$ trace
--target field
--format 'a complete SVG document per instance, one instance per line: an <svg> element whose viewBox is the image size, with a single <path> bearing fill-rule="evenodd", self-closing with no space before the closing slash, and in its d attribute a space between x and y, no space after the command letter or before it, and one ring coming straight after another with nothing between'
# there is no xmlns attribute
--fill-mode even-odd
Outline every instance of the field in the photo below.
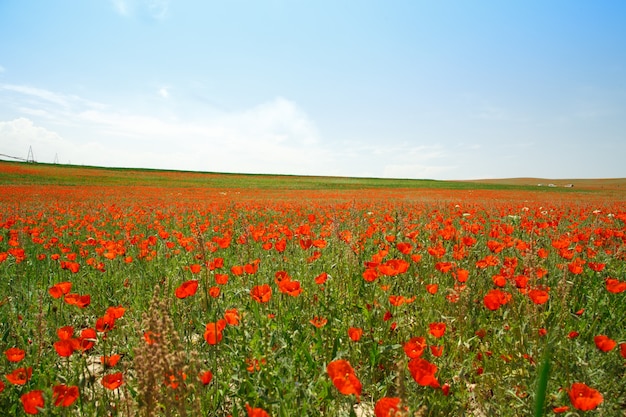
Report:
<svg viewBox="0 0 626 417"><path fill-rule="evenodd" d="M122 169L0 162L0 407L5 415L116 416L138 415L283 416L465 416L626 415L626 182L622 180L570 180L574 187L538 187L539 179L466 182L246 175Z"/></svg>

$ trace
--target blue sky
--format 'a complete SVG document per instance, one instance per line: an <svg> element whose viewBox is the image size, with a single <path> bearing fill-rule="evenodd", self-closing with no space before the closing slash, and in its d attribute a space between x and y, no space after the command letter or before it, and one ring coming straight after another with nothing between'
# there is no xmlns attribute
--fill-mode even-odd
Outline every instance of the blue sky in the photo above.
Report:
<svg viewBox="0 0 626 417"><path fill-rule="evenodd" d="M31 145L37 161L79 164L227 172L406 178L461 179L520 177L567 178L626 177L626 1L535 0L483 1L359 0L90 0L0 1L0 153L25 158Z"/></svg>

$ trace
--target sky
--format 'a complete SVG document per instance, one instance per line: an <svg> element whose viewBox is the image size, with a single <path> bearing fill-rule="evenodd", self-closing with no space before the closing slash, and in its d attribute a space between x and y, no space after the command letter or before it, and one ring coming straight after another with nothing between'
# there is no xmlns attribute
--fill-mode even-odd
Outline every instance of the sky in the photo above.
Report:
<svg viewBox="0 0 626 417"><path fill-rule="evenodd" d="M218 172L397 178L462 179L528 177L553 178L626 178L626 0L544 0L220 0L9 0L0 2L0 154L26 158L30 148L37 162Z"/></svg>

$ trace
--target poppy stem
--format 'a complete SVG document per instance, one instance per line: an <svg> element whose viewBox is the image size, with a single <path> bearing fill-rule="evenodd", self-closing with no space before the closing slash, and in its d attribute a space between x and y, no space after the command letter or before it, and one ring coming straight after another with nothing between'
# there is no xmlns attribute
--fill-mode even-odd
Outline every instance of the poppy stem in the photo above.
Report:
<svg viewBox="0 0 626 417"><path fill-rule="evenodd" d="M544 415L545 402L548 382L551 365L550 356L551 358L551 350L549 347L545 352L543 361L539 370L539 378L535 394L534 414L532 415L535 417L540 417Z"/></svg>

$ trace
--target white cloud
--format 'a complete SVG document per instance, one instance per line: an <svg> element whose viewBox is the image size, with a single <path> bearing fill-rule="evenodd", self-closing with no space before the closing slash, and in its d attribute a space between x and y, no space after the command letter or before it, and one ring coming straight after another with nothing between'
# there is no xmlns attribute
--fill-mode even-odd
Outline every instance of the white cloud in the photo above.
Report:
<svg viewBox="0 0 626 417"><path fill-rule="evenodd" d="M14 157L26 159L30 147L32 147L35 159L40 162L53 162L56 150L67 148L68 143L61 138L57 133L35 125L29 118L18 118L13 120L4 122L0 122L0 136L3 140L2 146L0 144L1 153Z"/></svg>
<svg viewBox="0 0 626 417"><path fill-rule="evenodd" d="M167 88L165 87L163 87L158 90L158 95L163 98L167 99L169 96L169 92Z"/></svg>
<svg viewBox="0 0 626 417"><path fill-rule="evenodd" d="M75 164L250 173L419 178L435 178L446 172L449 177L454 176L454 157L441 145L419 145L409 142L382 141L376 144L335 140L329 142L322 139L314 122L296 103L283 97L277 97L250 108L227 112L212 109L191 120L187 115L185 106L197 104L181 102L181 98L169 96L167 101L150 108L151 99L143 104L140 112L121 106L106 105L75 96L58 93L32 87L0 85L4 89L13 93L9 99L24 117L2 123L2 138L10 130L11 151L22 157L32 145L37 159L43 162L52 162L57 153L61 162L70 161Z"/></svg>
<svg viewBox="0 0 626 417"><path fill-rule="evenodd" d="M167 15L169 7L169 0L111 0L114 8L117 13L125 17L137 16L142 17L148 17L157 20L163 20Z"/></svg>

